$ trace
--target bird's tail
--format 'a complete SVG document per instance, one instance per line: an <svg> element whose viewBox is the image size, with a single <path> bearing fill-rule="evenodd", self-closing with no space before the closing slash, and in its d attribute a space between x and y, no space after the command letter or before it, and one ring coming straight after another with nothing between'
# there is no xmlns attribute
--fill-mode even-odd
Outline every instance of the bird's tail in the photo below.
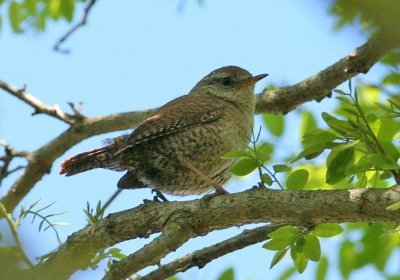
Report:
<svg viewBox="0 0 400 280"><path fill-rule="evenodd" d="M60 174L65 174L66 176L70 176L89 170L96 168L111 168L114 164L113 156L114 156L113 149L109 146L82 153L74 156L64 161L61 165L61 169Z"/></svg>

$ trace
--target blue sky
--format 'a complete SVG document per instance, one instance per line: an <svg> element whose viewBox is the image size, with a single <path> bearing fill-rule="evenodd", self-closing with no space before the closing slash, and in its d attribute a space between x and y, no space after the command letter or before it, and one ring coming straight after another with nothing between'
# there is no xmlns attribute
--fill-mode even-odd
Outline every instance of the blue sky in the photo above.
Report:
<svg viewBox="0 0 400 280"><path fill-rule="evenodd" d="M256 93L270 83L280 86L296 83L323 69L349 53L366 40L351 28L334 33L334 20L327 12L327 4L316 1L270 1L206 0L202 6L195 1L132 1L98 1L89 18L89 23L70 38L64 46L71 49L71 55L62 55L51 50L53 44L69 27L64 23L49 24L44 34L28 34L20 36L11 33L8 26L4 23L0 41L0 79L16 86L27 85L28 91L47 104L59 104L64 110L68 110L67 102L83 102L83 114L92 116L157 107L172 99L188 92L197 81L214 69L226 65L237 65L245 68L254 74L269 73L269 77L257 84ZM58 219L71 224L59 229L62 239L86 225L82 210L88 201L94 206L98 200L105 201L115 190L116 183L122 174L104 170L96 170L68 178L58 175L60 162L67 157L83 151L101 146L102 139L122 134L118 132L91 138L76 146L55 162L50 175L45 176L29 194L23 202L28 205L40 199L41 206L57 201L48 211L55 212L69 211ZM30 117L31 108L5 93L0 91L0 139L4 139L19 150L35 150L67 128L65 124L46 116ZM237 279L273 279L290 264L290 260L283 261L270 272L269 265L272 255L258 244L216 260L201 270L193 269L180 276L184 279L213 279L229 266L235 266ZM52 232L38 233L35 225L25 222L21 229L21 235L32 259L55 248L57 242ZM108 210L114 212L134 207L141 203L143 199L151 197L149 189L124 192ZM233 228L223 233L215 232L206 237L197 239L171 255L166 260L239 233L242 229ZM297 111L285 116L289 124L281 149L295 153L297 146L292 143L293 135L298 136L298 124ZM255 177L233 182L226 187L231 192L240 191L255 183ZM317 114L332 107L330 99L319 103L314 102L303 106L314 110ZM117 246L127 253L145 245L145 240L129 241ZM90 271L77 274L73 279L96 279L103 273L101 269L97 272ZM4 187L0 189L2 196L15 179L17 174L4 181ZM379 67L374 67L366 78L375 80L380 74ZM337 245L336 240L327 240L322 247L327 251ZM315 272L311 265L305 274L295 279L306 279ZM329 279L334 279L339 275L332 273Z"/></svg>

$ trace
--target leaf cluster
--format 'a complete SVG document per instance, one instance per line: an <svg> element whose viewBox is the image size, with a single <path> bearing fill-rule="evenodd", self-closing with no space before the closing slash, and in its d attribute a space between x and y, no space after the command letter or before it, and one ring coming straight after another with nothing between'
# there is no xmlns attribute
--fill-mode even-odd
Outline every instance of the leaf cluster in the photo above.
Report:
<svg viewBox="0 0 400 280"><path fill-rule="evenodd" d="M10 24L14 33L22 33L30 29L41 32L45 30L47 22L51 20L56 21L63 19L70 23L73 19L75 8L78 2L84 2L86 1L70 0L26 0L22 1L10 1L8 4L8 15ZM0 5L6 5L5 1L0 1ZM1 16L0 18L0 24L1 22Z"/></svg>
<svg viewBox="0 0 400 280"><path fill-rule="evenodd" d="M330 223L325 224L320 224L310 231L304 230L298 227L289 225L281 227L267 236L271 238L271 240L264 244L263 248L270 250L277 251L274 256L271 262L271 268L284 258L284 257L290 250L290 257L292 258L294 265L299 273L303 273L306 268L309 260L314 261L319 261L321 258L321 249L319 239L321 237L330 237L338 235L342 232L342 228L338 224Z"/></svg>
<svg viewBox="0 0 400 280"><path fill-rule="evenodd" d="M322 118L329 128L327 129L316 128L311 130L304 134L303 141L304 150L295 157L292 162L295 162L303 158L309 160L321 155L325 151L329 151L326 164L326 182L330 185L334 185L347 178L349 183L357 181L356 187L366 187L368 182L372 180L375 182L380 180L384 181L391 178L397 183L399 179L399 171L400 167L397 162L400 156L398 149L393 143L393 139L398 131L399 125L393 118L393 113L397 113L394 100L389 102L390 106L379 104L380 107L389 110L382 110L366 114L360 102L357 91L348 93L341 90L335 90L340 96L336 97L341 103L341 108L339 112L346 119L340 119L327 113L322 113Z"/></svg>

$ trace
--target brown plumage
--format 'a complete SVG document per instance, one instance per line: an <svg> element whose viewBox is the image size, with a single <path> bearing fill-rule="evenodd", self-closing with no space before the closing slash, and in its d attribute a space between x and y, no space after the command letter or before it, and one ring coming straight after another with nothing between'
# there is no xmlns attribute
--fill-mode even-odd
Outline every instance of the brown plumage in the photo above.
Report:
<svg viewBox="0 0 400 280"><path fill-rule="evenodd" d="M176 195L199 194L205 193L213 189L221 190L220 186L230 178L229 168L236 160L224 160L220 157L227 152L243 149L247 146L251 133L254 111L254 84L267 75L261 75L254 77L244 69L232 65L215 70L205 77L187 94L169 102L157 110L154 115L148 118L129 135L125 135L117 138L105 147L76 155L62 163L62 168L60 173L69 176L95 168L105 168L127 172L118 183L118 188L140 188L146 186L167 193Z"/></svg>

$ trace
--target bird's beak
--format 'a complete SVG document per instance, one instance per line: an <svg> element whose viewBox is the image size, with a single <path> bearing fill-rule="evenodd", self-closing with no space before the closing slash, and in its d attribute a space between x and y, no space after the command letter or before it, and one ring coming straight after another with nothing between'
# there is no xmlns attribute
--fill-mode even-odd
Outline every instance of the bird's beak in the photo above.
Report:
<svg viewBox="0 0 400 280"><path fill-rule="evenodd" d="M269 75L267 74L262 74L255 76L247 80L240 82L238 85L239 88L242 88L254 85L254 84Z"/></svg>

